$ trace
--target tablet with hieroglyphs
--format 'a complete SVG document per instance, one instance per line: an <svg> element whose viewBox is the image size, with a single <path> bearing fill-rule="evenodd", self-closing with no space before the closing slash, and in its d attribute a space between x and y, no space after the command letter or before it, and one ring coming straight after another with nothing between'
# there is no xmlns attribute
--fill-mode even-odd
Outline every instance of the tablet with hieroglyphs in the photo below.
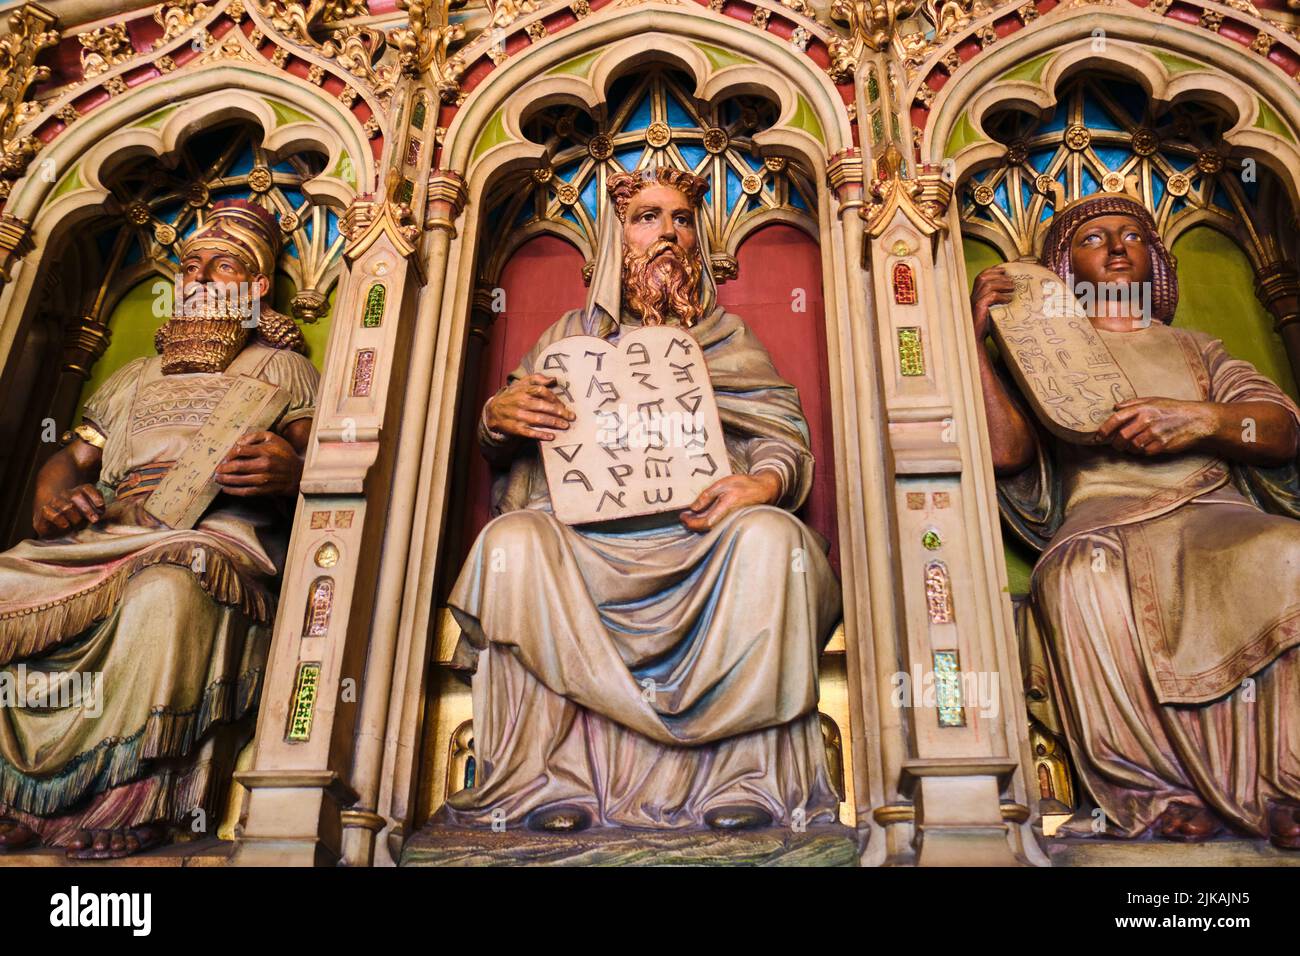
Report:
<svg viewBox="0 0 1300 956"><path fill-rule="evenodd" d="M146 500L144 507L148 513L173 529L191 529L221 490L214 476L216 468L235 443L245 434L269 428L283 415L289 404L289 395L275 385L245 376L239 376L192 438L181 456Z"/></svg>

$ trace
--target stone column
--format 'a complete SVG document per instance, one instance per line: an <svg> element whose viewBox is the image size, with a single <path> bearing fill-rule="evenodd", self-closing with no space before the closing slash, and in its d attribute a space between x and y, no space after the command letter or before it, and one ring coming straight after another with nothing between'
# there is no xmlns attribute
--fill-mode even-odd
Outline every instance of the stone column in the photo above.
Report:
<svg viewBox="0 0 1300 956"><path fill-rule="evenodd" d="M1255 289L1258 298L1275 318L1275 329L1281 336L1294 376L1300 382L1300 275L1292 263L1278 259L1266 265L1258 271Z"/></svg>
<svg viewBox="0 0 1300 956"><path fill-rule="evenodd" d="M235 776L250 791L245 824L232 861L238 865L332 865L342 856L344 828L372 833L384 824L351 788L351 769L361 701L372 691L387 699L384 675L367 667L367 652L384 638L375 626L379 563L394 489L405 485L394 473L396 445L407 398L408 362L413 346L415 296L421 283L414 249L419 230L409 222L409 208L369 196L353 203L341 223L347 242L334 323L305 466L262 695L252 768Z"/></svg>
<svg viewBox="0 0 1300 956"><path fill-rule="evenodd" d="M873 794L872 822L884 830L883 848L866 854L864 862L934 865L1007 865L1048 862L1030 832L1031 803L1026 785L1031 764L1015 634L1007 598L998 516L971 327L950 182L939 166L918 164L900 89L903 70L892 43L895 18L909 15L911 4L891 4L859 10L853 59L865 174L864 201L859 205L873 347L883 393L877 427L885 429L886 521L871 528L877 537L887 530L895 601L892 630L873 614L877 708L882 779Z"/></svg>
<svg viewBox="0 0 1300 956"><path fill-rule="evenodd" d="M396 459L385 499L388 504L388 528L379 557L374 621L371 632L352 781L358 796L356 810L363 814L346 833L346 862L350 865L391 864L386 845L376 860L375 843L377 834L394 822L377 813L381 791L388 783L381 779L385 742L406 701L404 682L395 679L398 638L419 486L426 413L434 380L435 348L444 284L440 275L425 287L413 316L414 339L409 356L409 370ZM467 202L463 178L453 170L436 170L430 175L424 228L430 231L425 260L444 265L457 218Z"/></svg>

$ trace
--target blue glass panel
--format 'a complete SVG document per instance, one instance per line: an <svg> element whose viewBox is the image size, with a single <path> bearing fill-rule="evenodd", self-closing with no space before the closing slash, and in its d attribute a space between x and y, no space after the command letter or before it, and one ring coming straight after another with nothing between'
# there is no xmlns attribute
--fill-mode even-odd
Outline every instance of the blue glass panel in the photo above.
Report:
<svg viewBox="0 0 1300 956"><path fill-rule="evenodd" d="M703 147L687 145L680 145L679 149L685 159L690 165L693 170L698 169L699 165L709 155Z"/></svg>
<svg viewBox="0 0 1300 956"><path fill-rule="evenodd" d="M143 257L143 251L141 242L137 239L133 238L130 242L123 260L123 265L130 265L142 261Z"/></svg>
<svg viewBox="0 0 1300 956"><path fill-rule="evenodd" d="M1039 216L1039 223L1048 219L1055 213L1053 207L1048 203L1044 203Z"/></svg>
<svg viewBox="0 0 1300 956"><path fill-rule="evenodd" d="M1185 171L1195 164L1195 158L1181 155L1164 153L1163 155L1174 169L1178 171Z"/></svg>
<svg viewBox="0 0 1300 956"><path fill-rule="evenodd" d="M251 170L255 164L255 158L251 146L238 153L234 159L231 166L226 175L235 176L247 174Z"/></svg>
<svg viewBox="0 0 1300 956"><path fill-rule="evenodd" d="M1048 120L1043 123L1039 128L1039 132L1063 131L1068 124L1068 112L1062 103L1055 111L1055 114Z"/></svg>
<svg viewBox="0 0 1300 956"><path fill-rule="evenodd" d="M622 130L629 131L641 130L647 128L651 121L651 100L648 91L629 118Z"/></svg>
<svg viewBox="0 0 1300 956"><path fill-rule="evenodd" d="M333 211L328 211L326 215L327 229L327 246L332 246L339 236L338 217Z"/></svg>
<svg viewBox="0 0 1300 956"><path fill-rule="evenodd" d="M791 206L801 210L808 211L809 208L802 195L797 189L791 188L789 191L789 202Z"/></svg>
<svg viewBox="0 0 1300 956"><path fill-rule="evenodd" d="M677 128L697 128L696 124L676 97L670 93L666 98L666 107L667 121L670 127Z"/></svg>
<svg viewBox="0 0 1300 956"><path fill-rule="evenodd" d="M1086 196L1100 191L1100 185L1087 169L1082 170L1080 179L1081 183L1081 196Z"/></svg>
<svg viewBox="0 0 1300 956"><path fill-rule="evenodd" d="M273 170L290 174L297 175L297 170L286 160L272 166Z"/></svg>
<svg viewBox="0 0 1300 956"><path fill-rule="evenodd" d="M1091 129L1120 130L1123 128L1093 95L1085 94L1083 104L1083 117L1084 125Z"/></svg>
<svg viewBox="0 0 1300 956"><path fill-rule="evenodd" d="M565 182L571 182L581 166L583 160L579 159L564 165L555 170L555 175Z"/></svg>
<svg viewBox="0 0 1300 956"><path fill-rule="evenodd" d="M313 217L307 216L302 223L303 226L304 234L309 242L310 241L314 233L315 226Z"/></svg>
<svg viewBox="0 0 1300 956"><path fill-rule="evenodd" d="M762 202L758 196L749 197L745 210L747 213L753 211L762 207Z"/></svg>
<svg viewBox="0 0 1300 956"><path fill-rule="evenodd" d="M1030 165L1039 173L1045 173L1052 160L1057 153L1057 149L1054 148L1032 152L1029 156Z"/></svg>
<svg viewBox="0 0 1300 956"><path fill-rule="evenodd" d="M1106 84L1106 91L1124 109L1135 122L1140 122L1145 119L1148 103L1148 97L1144 90L1136 85L1113 81Z"/></svg>
<svg viewBox="0 0 1300 956"><path fill-rule="evenodd" d="M1110 171L1117 171L1133 156L1132 152L1121 147L1095 147L1094 151Z"/></svg>
<svg viewBox="0 0 1300 956"><path fill-rule="evenodd" d="M1186 197L1177 197L1171 205L1171 214L1176 214L1187 208L1187 204Z"/></svg>
<svg viewBox="0 0 1300 956"><path fill-rule="evenodd" d="M1158 209L1165 193L1166 188L1164 179L1153 171L1151 181L1153 208Z"/></svg>
<svg viewBox="0 0 1300 956"><path fill-rule="evenodd" d="M581 192L581 202L594 222L597 215L597 202L598 196L597 177L593 176L589 178L587 184Z"/></svg>
<svg viewBox="0 0 1300 956"><path fill-rule="evenodd" d="M1227 211L1233 208L1226 192L1221 185L1216 185L1213 195L1212 203Z"/></svg>
<svg viewBox="0 0 1300 956"><path fill-rule="evenodd" d="M1032 197L1032 192L1027 182L1022 178L1020 182L1021 206L1026 209L1029 205Z"/></svg>
<svg viewBox="0 0 1300 956"><path fill-rule="evenodd" d="M281 189L281 192L295 210L301 209L306 200L304 194L297 189Z"/></svg>
<svg viewBox="0 0 1300 956"><path fill-rule="evenodd" d="M174 223L182 211L186 207L186 203L178 201L159 207L155 210L155 214L160 220L170 223Z"/></svg>
<svg viewBox="0 0 1300 956"><path fill-rule="evenodd" d="M742 194L741 179L734 169L728 166L726 170L726 186L727 190L726 207L727 214L730 214Z"/></svg>
<svg viewBox="0 0 1300 956"><path fill-rule="evenodd" d="M561 218L580 226L581 224L576 215L571 208L566 206L561 213Z"/></svg>
<svg viewBox="0 0 1300 956"><path fill-rule="evenodd" d="M614 154L614 159L623 170L628 171L634 170L639 162L644 151L644 147L639 146L632 148L619 151Z"/></svg>
<svg viewBox="0 0 1300 956"><path fill-rule="evenodd" d="M995 188L994 192L996 204L1005 212L1010 212L1010 204L1008 192L1005 179Z"/></svg>

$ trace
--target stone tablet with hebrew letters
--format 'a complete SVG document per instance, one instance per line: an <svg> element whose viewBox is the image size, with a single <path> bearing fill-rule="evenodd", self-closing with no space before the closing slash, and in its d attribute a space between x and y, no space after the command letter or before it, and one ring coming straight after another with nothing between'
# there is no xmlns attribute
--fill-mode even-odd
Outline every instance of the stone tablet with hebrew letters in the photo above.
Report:
<svg viewBox="0 0 1300 956"><path fill-rule="evenodd" d="M718 411L704 356L695 339L683 328L650 325L625 334L616 345L595 336L571 336L553 344L540 354L535 370L558 380L551 390L577 415L568 430L555 430L556 439L540 443L554 514L570 526L672 513L672 520L712 483L731 474Z"/></svg>
<svg viewBox="0 0 1300 956"><path fill-rule="evenodd" d="M1004 361L1042 424L1057 437L1078 444L1098 444L1097 428L1113 414L1115 404L1136 397L1135 391L1064 280L1044 266L1022 262L1008 262L1001 267L1016 284L1012 302L990 308L991 329Z"/></svg>

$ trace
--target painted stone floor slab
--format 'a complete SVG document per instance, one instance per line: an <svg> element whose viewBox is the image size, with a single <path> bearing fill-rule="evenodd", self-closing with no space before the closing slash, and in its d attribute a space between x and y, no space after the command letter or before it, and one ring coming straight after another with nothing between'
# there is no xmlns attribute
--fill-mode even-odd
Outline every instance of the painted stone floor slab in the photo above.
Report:
<svg viewBox="0 0 1300 956"><path fill-rule="evenodd" d="M1272 846L1265 840L1254 840L1230 837L1217 839L1201 844L1181 844L1163 840L1104 841L1066 838L1047 840L1047 849L1054 866L1077 866L1203 867L1300 866L1300 851L1283 850Z"/></svg>
<svg viewBox="0 0 1300 956"><path fill-rule="evenodd" d="M0 852L0 867L10 866L51 868L88 866L93 867L171 867L222 866L227 863L234 849L234 843L212 838L170 844L121 859L96 861L68 860L62 848L42 847L18 851Z"/></svg>
<svg viewBox="0 0 1300 956"><path fill-rule="evenodd" d="M570 835L535 833L521 828L496 834L489 830L428 826L418 833L404 847L400 866L789 866L850 867L859 865L856 831L840 825L810 827L803 833L778 828L732 833L709 831L665 832L608 828L596 828Z"/></svg>

